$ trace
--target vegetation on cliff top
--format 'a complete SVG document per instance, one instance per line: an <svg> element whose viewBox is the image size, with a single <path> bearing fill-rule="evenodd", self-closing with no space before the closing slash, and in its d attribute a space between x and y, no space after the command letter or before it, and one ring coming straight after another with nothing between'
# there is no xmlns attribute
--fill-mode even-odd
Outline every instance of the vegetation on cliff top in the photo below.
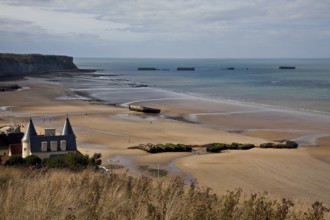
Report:
<svg viewBox="0 0 330 220"><path fill-rule="evenodd" d="M73 62L73 57L61 55L52 55L32 54L16 54L4 53L0 53L0 60L13 61L20 63L27 63L32 64L37 62L46 61L54 61L52 62L59 61L57 62L64 61L68 63L66 64L70 64L67 62ZM73 63L69 65L72 69L77 68Z"/></svg>
<svg viewBox="0 0 330 220"><path fill-rule="evenodd" d="M81 172L72 172L67 170L47 169L34 170L0 167L0 207L1 219L138 219L196 219L200 220L207 219L275 219L279 220L288 219L325 219L329 217L327 208L320 202L315 202L310 208L306 207L302 210L298 210L292 201L285 199L278 201L272 200L265 194L244 195L240 189L233 191L221 196L214 194L210 188L199 188L195 184L187 185L182 178L163 178L158 181L145 176L141 177L133 177L125 173L108 173L102 174L88 169Z"/></svg>

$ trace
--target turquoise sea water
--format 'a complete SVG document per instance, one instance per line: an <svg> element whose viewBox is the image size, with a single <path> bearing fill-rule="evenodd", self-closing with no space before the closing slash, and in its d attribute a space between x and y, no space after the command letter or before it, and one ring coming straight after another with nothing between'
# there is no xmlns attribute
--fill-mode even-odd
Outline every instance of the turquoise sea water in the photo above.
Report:
<svg viewBox="0 0 330 220"><path fill-rule="evenodd" d="M308 111L315 111L330 114L330 59L124 59L92 58L75 58L75 62L79 68L90 68L101 69L95 74L110 75L115 75L119 80L124 79L134 83L146 84L151 87L202 97L214 99L230 100L274 106L282 108L290 108ZM137 67L154 67L160 69L156 71L138 71ZM177 71L176 67L195 67L195 71ZM296 70L280 70L278 66L295 66ZM227 69L234 66L234 70Z"/></svg>

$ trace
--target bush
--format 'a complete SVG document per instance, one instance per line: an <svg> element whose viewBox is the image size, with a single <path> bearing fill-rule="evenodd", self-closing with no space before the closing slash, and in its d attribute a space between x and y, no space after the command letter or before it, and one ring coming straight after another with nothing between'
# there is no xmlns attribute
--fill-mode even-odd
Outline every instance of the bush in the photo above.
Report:
<svg viewBox="0 0 330 220"><path fill-rule="evenodd" d="M298 147L298 143L297 143L293 141L285 141L285 144L287 148L297 148Z"/></svg>
<svg viewBox="0 0 330 220"><path fill-rule="evenodd" d="M222 150L226 150L228 149L228 145L220 143L215 143L208 145L206 149L207 152L216 153L218 153L222 151Z"/></svg>
<svg viewBox="0 0 330 220"><path fill-rule="evenodd" d="M6 162L5 165L8 166L22 166L26 164L26 160L20 156L14 156L10 157Z"/></svg>
<svg viewBox="0 0 330 220"><path fill-rule="evenodd" d="M269 142L267 143L262 144L261 143L260 148L274 148L275 144Z"/></svg>
<svg viewBox="0 0 330 220"><path fill-rule="evenodd" d="M89 165L92 166L97 166L102 164L102 160L100 159L101 157L101 153L94 153L94 154L89 160Z"/></svg>
<svg viewBox="0 0 330 220"><path fill-rule="evenodd" d="M45 158L42 162L43 165L49 168L56 168L60 169L61 168L65 168L64 158L62 157L56 157L54 158Z"/></svg>
<svg viewBox="0 0 330 220"><path fill-rule="evenodd" d="M250 149L255 148L255 145L251 144L242 144L238 146L238 149L241 150L246 150Z"/></svg>
<svg viewBox="0 0 330 220"><path fill-rule="evenodd" d="M168 152L172 152L176 150L177 145L170 143L166 143L165 146L165 151Z"/></svg>
<svg viewBox="0 0 330 220"><path fill-rule="evenodd" d="M323 206L322 202L317 201L312 204L312 209L310 209L303 215L309 220L318 220L325 219L325 214L330 211L329 210L327 207Z"/></svg>
<svg viewBox="0 0 330 220"><path fill-rule="evenodd" d="M283 149L285 148L290 149L297 148L298 146L298 144L296 142L292 141L284 141L281 143L276 144L274 143L270 143L272 142L265 143L260 145L260 148L270 148Z"/></svg>
<svg viewBox="0 0 330 220"><path fill-rule="evenodd" d="M101 165L102 162L100 153L95 153L90 159L88 155L83 155L79 153L71 152L68 153L60 156L48 158L46 158L42 160L37 156L35 155L31 155L25 158L24 158L17 156L12 156L5 164L5 165L10 166L33 166L39 164L41 164L49 168L57 168L59 169L64 168L76 171L79 170L85 169L88 167L95 167L99 165Z"/></svg>
<svg viewBox="0 0 330 220"><path fill-rule="evenodd" d="M212 144L208 144L206 148L207 152L216 153L218 153L222 151L223 150L246 150L256 147L252 144L241 144L237 143L227 144L218 143L214 143Z"/></svg>
<svg viewBox="0 0 330 220"><path fill-rule="evenodd" d="M171 152L191 152L192 148L192 147L182 144L177 144L168 143L164 144L155 144L157 145L151 144L141 144L135 147L131 147L128 149L139 149L149 152L147 153L152 153Z"/></svg>
<svg viewBox="0 0 330 220"><path fill-rule="evenodd" d="M70 152L66 154L65 155L63 158L64 163L67 169L68 168L74 170L85 169L89 163L89 159L88 155L82 155L77 153L71 152Z"/></svg>
<svg viewBox="0 0 330 220"><path fill-rule="evenodd" d="M33 166L37 164L40 164L42 161L38 156L34 155L29 155L31 156L27 156L25 159L27 165L29 166Z"/></svg>
<svg viewBox="0 0 330 220"><path fill-rule="evenodd" d="M192 151L192 147L190 146L189 146L182 144L177 144L176 148L178 152L191 152Z"/></svg>
<svg viewBox="0 0 330 220"><path fill-rule="evenodd" d="M78 153L72 152L70 152L62 156L53 158L48 158L44 159L43 164L48 167L51 168L63 168L73 170L75 171L80 170L86 169L88 166L92 167L100 165L102 161L101 160L101 154L99 153L94 154L90 159L88 155L83 155Z"/></svg>
<svg viewBox="0 0 330 220"><path fill-rule="evenodd" d="M204 145L194 145L174 144L170 143L162 144L141 144L137 146L127 148L130 149L140 149L148 152L149 153L173 152L191 152L193 147L197 148L200 147L206 148L206 151L212 153L218 153L224 150L247 150L257 147L253 144L242 144L233 142L232 144L217 143L213 143ZM258 147L263 148L276 148L280 149L285 148L291 149L289 148L297 148L298 146L297 142L291 141L285 141L282 143L278 143L276 144L271 142L262 144Z"/></svg>

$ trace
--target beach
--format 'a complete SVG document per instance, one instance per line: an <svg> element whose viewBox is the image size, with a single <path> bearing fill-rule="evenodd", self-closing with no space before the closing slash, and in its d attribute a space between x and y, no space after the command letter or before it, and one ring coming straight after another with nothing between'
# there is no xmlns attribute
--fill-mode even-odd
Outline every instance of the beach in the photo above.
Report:
<svg viewBox="0 0 330 220"><path fill-rule="evenodd" d="M310 204L318 199L326 205L330 205L330 119L329 115L231 101L207 99L153 88L130 86L123 88L113 81L111 85L105 84L105 80L94 78L87 74L77 74L73 76L58 73L51 76L33 76L11 82L27 89L0 93L0 125L16 122L26 125L30 116L33 120L38 133L43 133L43 129L49 127L56 128L59 133L65 119L68 115L76 135L79 151L85 154L102 153L103 164L123 166L136 175L142 174L139 167L146 166L168 170L169 175L181 175L189 181L195 181L201 186L211 187L215 193L220 194L241 187L246 194L267 191L272 198L285 197L302 204ZM284 140L296 140L301 146L297 149L261 149L257 148L246 151L227 151L217 154L209 154L200 149L192 153L169 153L149 154L140 150L126 148L147 143L178 143L196 145L218 142L223 143L248 143L258 145L266 142ZM150 115L131 111L127 108L129 104L144 105L161 109L161 115ZM105 102L99 99L100 95L96 92L89 93L88 83L99 83L101 94L106 88L112 102Z"/></svg>

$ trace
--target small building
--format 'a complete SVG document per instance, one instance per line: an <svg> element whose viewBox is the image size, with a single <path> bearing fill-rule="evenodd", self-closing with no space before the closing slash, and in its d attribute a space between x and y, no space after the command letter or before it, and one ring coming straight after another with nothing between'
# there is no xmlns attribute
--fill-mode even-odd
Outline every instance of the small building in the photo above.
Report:
<svg viewBox="0 0 330 220"><path fill-rule="evenodd" d="M10 149L14 146L19 149L20 152L21 152L22 147L21 144L21 140L24 134L18 130L12 132L15 132L13 133L1 133L0 136L0 164L3 164L10 158L11 154ZM21 156L21 154L22 153L18 153L19 156Z"/></svg>
<svg viewBox="0 0 330 220"><path fill-rule="evenodd" d="M22 156L22 146L21 142L16 144L11 144L9 147L9 154L7 155L12 156Z"/></svg>
<svg viewBox="0 0 330 220"><path fill-rule="evenodd" d="M77 150L76 141L76 137L74 133L70 122L67 117L64 126L60 135L56 135L55 129L45 129L44 135L38 135L34 126L32 119L30 120L25 133L21 140L22 144L22 157L25 158L30 155L35 155L41 158L41 159L60 156L69 152L76 152Z"/></svg>
<svg viewBox="0 0 330 220"><path fill-rule="evenodd" d="M21 148L21 140L24 134L25 133L18 132L20 133L16 133L0 134L0 156L10 156L10 147L13 145L19 145Z"/></svg>

